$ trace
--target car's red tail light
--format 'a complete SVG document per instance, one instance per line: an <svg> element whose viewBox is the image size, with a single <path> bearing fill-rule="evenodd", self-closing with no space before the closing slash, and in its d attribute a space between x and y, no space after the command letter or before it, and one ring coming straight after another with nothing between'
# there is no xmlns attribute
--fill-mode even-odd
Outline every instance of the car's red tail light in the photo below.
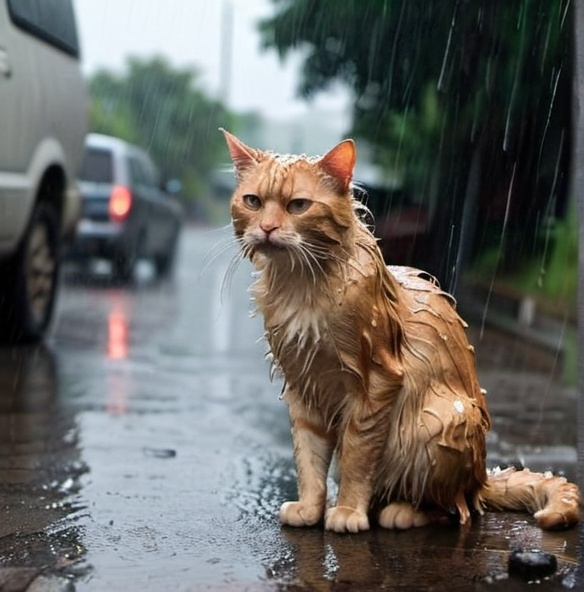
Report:
<svg viewBox="0 0 584 592"><path fill-rule="evenodd" d="M126 219L131 209L132 203L132 195L130 189L124 186L116 185L112 188L109 203L109 215L111 220L117 222L121 222Z"/></svg>

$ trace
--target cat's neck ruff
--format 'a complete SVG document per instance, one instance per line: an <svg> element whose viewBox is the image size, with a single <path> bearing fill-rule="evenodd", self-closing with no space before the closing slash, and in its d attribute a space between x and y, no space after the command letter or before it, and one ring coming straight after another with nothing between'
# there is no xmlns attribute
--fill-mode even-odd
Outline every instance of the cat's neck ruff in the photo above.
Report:
<svg viewBox="0 0 584 592"><path fill-rule="evenodd" d="M277 263L265 260L258 267L257 281L251 286L251 293L257 309L263 316L266 330L285 342L289 343L294 341L301 347L308 343L319 343L327 332L331 307L334 306L335 296L340 297L343 291L342 278L346 276L341 265L336 266L335 272L324 273L320 270L311 272L301 268L280 267Z"/></svg>

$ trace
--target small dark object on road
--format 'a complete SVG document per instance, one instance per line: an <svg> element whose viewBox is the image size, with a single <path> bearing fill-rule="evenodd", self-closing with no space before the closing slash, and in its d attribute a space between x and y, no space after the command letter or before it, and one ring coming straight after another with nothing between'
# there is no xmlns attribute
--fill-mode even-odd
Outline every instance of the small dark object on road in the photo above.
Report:
<svg viewBox="0 0 584 592"><path fill-rule="evenodd" d="M519 576L526 580L536 580L553 574L557 568L557 558L551 553L535 550L527 550L519 549L512 552L509 557L508 566L509 574Z"/></svg>
<svg viewBox="0 0 584 592"><path fill-rule="evenodd" d="M172 458L176 457L176 450L171 449L155 448L144 448L143 451L146 456L165 459L168 458Z"/></svg>

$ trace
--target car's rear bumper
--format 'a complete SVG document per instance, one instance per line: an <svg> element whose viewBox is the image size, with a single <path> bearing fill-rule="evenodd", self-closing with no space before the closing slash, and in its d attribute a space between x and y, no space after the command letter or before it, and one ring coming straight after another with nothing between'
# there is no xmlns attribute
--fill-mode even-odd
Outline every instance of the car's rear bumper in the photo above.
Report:
<svg viewBox="0 0 584 592"><path fill-rule="evenodd" d="M83 219L79 221L73 240L68 246L67 253L67 259L80 260L94 257L107 258L113 258L117 256L126 249L127 237L125 231L125 226L109 222L96 222Z"/></svg>

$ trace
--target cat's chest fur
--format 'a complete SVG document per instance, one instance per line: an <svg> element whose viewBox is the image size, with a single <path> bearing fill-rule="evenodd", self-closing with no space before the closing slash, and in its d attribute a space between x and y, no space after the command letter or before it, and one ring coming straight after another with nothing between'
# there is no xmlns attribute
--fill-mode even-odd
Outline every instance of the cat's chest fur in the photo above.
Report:
<svg viewBox="0 0 584 592"><path fill-rule="evenodd" d="M359 392L375 398L376 393L387 392L390 384L395 384L395 376L387 372L373 348L373 342L387 338L382 315L374 302L368 296L375 291L371 285L376 280L362 268L328 277L325 285L319 285L311 279L294 278L275 281L260 277L252 290L259 312L263 314L266 335L276 366L283 374L287 385L311 407L320 409L329 420L346 402L348 397Z"/></svg>
<svg viewBox="0 0 584 592"><path fill-rule="evenodd" d="M320 293L297 284L274 294L273 291L266 295L267 290L260 281L252 292L259 311L263 315L266 335L272 351L276 355L278 363L286 362L283 358L292 356L297 359L311 355L313 349L325 350L332 344L334 327L338 322L339 314L334 311L335 305L328 294Z"/></svg>
<svg viewBox="0 0 584 592"><path fill-rule="evenodd" d="M340 286L325 290L318 290L311 286L307 286L305 281L301 280L295 282L291 280L287 286L282 285L280 290L274 290L265 286L261 281L253 288L252 293L259 310L263 316L265 328L274 345L278 344L282 346L292 344L298 348L310 343L323 345L331 339L331 331L347 313L345 289Z"/></svg>

